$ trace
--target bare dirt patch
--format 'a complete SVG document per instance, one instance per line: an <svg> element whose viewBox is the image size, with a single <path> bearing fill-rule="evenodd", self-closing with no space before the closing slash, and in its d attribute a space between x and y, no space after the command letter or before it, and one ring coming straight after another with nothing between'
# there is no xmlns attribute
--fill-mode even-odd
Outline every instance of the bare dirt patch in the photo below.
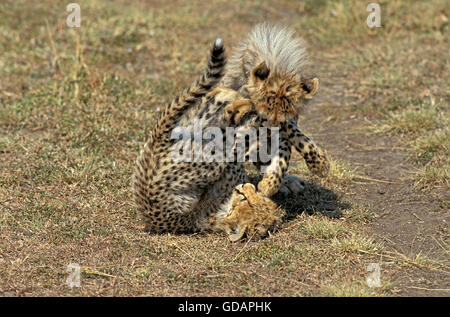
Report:
<svg viewBox="0 0 450 317"><path fill-rule="evenodd" d="M309 111L300 125L307 130L323 126L325 127L315 134L315 139L327 150L331 157L345 160L357 168L356 180L348 185L342 193L344 197L360 204L369 206L378 215L369 228L377 239L385 243L387 257L379 259L388 263L384 268L395 282L398 296L447 296L450 279L448 268L448 245L449 235L448 230L449 214L446 205L450 193L448 188L439 188L429 191L418 188L410 176L418 169L416 165L411 162L410 155L398 136L374 132L358 117L349 118L325 123L327 116L317 107ZM333 98L333 92L339 87L325 81L323 85L321 104L340 103ZM436 266L428 265L430 263L440 263ZM392 263L401 264L397 266Z"/></svg>

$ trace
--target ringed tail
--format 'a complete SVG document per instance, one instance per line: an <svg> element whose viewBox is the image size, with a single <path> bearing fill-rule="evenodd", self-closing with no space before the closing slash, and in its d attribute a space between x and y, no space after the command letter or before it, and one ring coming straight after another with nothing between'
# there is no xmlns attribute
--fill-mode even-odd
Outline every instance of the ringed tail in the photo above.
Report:
<svg viewBox="0 0 450 317"><path fill-rule="evenodd" d="M150 138L149 146L156 147L160 145L164 145L169 139L171 131L175 128L177 123L185 111L199 101L219 82L223 75L226 62L225 51L223 44L223 40L220 38L216 38L209 57L207 66L204 72L189 88L185 90L168 105L165 109L157 123Z"/></svg>

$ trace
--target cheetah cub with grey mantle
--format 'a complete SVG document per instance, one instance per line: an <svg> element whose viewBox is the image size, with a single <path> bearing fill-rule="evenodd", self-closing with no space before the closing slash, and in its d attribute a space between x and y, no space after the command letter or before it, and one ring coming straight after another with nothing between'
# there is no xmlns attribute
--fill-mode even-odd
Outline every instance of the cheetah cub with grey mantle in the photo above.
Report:
<svg viewBox="0 0 450 317"><path fill-rule="evenodd" d="M315 146L313 142L299 131L294 122L290 122L299 112L296 104L312 97L317 90L318 80L301 80L297 69L288 73L289 68L276 66L290 61L275 60L273 65L270 59L259 60L254 58L247 66L251 75L247 82L238 77L233 67L246 58L234 58L221 82L226 87L212 89L221 79L225 62L222 40L216 40L205 74L167 107L152 134L138 158L133 182L136 205L146 224L146 230L153 232L188 232L210 230L226 232L232 242L241 239L245 234L262 236L279 223L284 212L267 197L277 191L281 182L276 180L284 175L290 155L290 149L293 145L303 154L310 168L322 172L328 169L327 161L322 151ZM200 161L174 162L172 155L187 140L174 140L171 133L178 127L182 127L192 135L194 120L199 120L203 128L219 127L223 132L226 126L241 124L237 134L244 133L249 127L277 125L281 126L281 140L277 157L272 159L269 165L275 166L276 171L267 174L258 186L259 192L248 181L243 163L235 162L212 162ZM293 40L288 38L278 43L269 37L275 34L268 32L269 46L290 45L285 40ZM282 50L277 57L288 57ZM289 66L300 66L299 60ZM293 44L293 50L302 48ZM283 28L275 31L287 32ZM260 186L266 181L267 187ZM256 67L248 66L256 63Z"/></svg>
<svg viewBox="0 0 450 317"><path fill-rule="evenodd" d="M321 149L308 137L302 133L297 126L298 116L308 102L317 93L319 86L319 78L309 78L302 73L306 60L306 52L304 43L300 38L296 38L293 30L282 26L269 23L263 23L256 26L250 34L236 49L226 67L224 76L218 86L240 92L239 102L228 104L225 108L227 119L236 124L240 122L249 114L256 114L253 119L246 122L247 127L272 126L280 126L280 152L267 163L263 162L256 162L255 166L267 165L263 178L258 184L258 190L264 195L269 197L280 191L287 193L297 193L303 189L303 182L300 178L287 174L288 164L293 146L303 157L310 171L320 176L325 176L329 170L329 164L325 152ZM263 141L270 144L270 135ZM249 152L258 150L258 143Z"/></svg>

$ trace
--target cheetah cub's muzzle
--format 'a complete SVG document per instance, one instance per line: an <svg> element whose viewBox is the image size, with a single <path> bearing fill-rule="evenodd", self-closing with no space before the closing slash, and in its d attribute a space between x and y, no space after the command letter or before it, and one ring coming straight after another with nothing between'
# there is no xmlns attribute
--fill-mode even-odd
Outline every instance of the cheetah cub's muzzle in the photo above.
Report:
<svg viewBox="0 0 450 317"><path fill-rule="evenodd" d="M223 219L224 226L230 240L234 242L242 239L245 235L249 238L264 238L272 230L279 226L281 220L285 213L284 210L279 207L270 199L257 192L254 184L246 183L237 186L232 195L232 200L230 214Z"/></svg>

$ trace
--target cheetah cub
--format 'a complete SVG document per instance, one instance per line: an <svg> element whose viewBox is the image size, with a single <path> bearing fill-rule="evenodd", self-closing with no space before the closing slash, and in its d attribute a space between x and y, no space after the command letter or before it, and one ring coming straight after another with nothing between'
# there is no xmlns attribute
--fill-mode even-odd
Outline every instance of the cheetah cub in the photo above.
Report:
<svg viewBox="0 0 450 317"><path fill-rule="evenodd" d="M295 176L287 175L287 171L292 148L296 149L304 158L309 169L315 174L325 177L329 170L329 163L325 152L320 148L308 137L302 133L297 126L297 118L307 103L312 99L319 89L319 79L314 77L308 77L303 74L303 70L306 63L306 52L304 42L299 38L295 37L294 31L288 28L268 23L264 23L256 26L243 42L236 49L226 67L224 76L218 86L240 92L240 100L229 104L225 108L226 118L233 124L242 124L249 116L254 118L245 124L253 126L280 126L280 151L267 165L263 178L258 185L258 190L266 196L270 197L279 191L296 193L301 190L303 181ZM271 143L269 139L259 142ZM262 165L259 161L256 165Z"/></svg>
<svg viewBox="0 0 450 317"><path fill-rule="evenodd" d="M294 30L269 23L264 23L256 26L244 42L239 46L227 65L225 75L218 86L234 89L238 91L247 98L248 104L240 103L229 105L226 109L228 118L238 121L248 112L254 111L262 118L267 120L270 125L277 126L281 123L298 117L308 100L312 99L319 89L319 79L305 77L302 73L306 60L306 52L305 45L301 39L294 36Z"/></svg>

